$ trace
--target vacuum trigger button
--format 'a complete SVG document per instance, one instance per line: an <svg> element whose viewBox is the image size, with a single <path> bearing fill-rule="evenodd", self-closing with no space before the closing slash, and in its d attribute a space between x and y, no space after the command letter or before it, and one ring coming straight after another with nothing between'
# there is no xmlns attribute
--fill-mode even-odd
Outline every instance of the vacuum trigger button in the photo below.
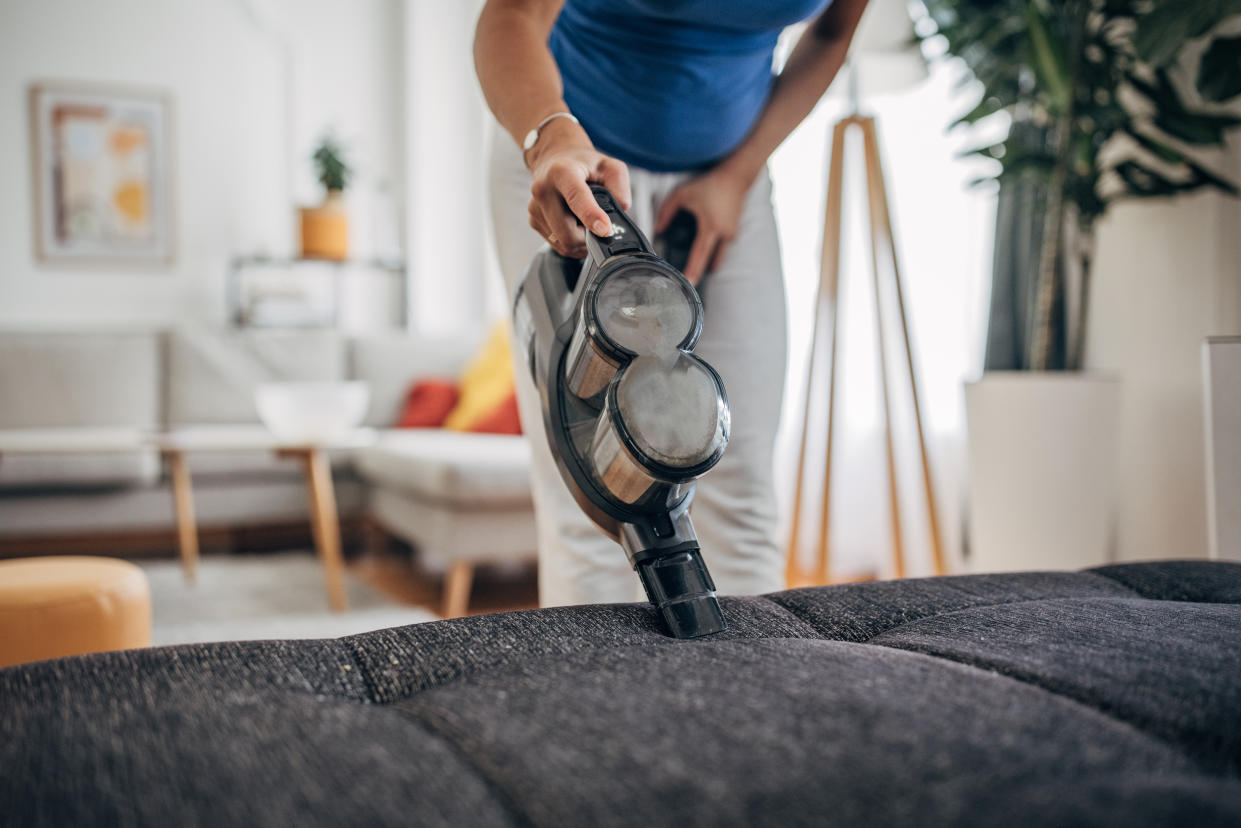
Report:
<svg viewBox="0 0 1241 828"><path fill-rule="evenodd" d="M659 514L652 522L651 527L654 533L657 538L663 538L671 536L674 532L674 528L670 520L666 514Z"/></svg>

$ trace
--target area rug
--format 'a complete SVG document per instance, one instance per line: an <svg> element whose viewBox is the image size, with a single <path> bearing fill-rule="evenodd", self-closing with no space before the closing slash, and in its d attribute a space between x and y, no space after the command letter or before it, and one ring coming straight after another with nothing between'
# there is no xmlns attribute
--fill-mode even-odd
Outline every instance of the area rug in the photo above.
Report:
<svg viewBox="0 0 1241 828"><path fill-rule="evenodd" d="M153 644L162 645L231 640L306 638L332 638L379 629L437 620L437 616L424 609L396 604L346 573L349 611L335 614L329 610L322 569L312 552L301 552L245 556L205 556L199 563L197 583L186 584L179 561L157 561L140 563L150 582L153 614Z"/></svg>

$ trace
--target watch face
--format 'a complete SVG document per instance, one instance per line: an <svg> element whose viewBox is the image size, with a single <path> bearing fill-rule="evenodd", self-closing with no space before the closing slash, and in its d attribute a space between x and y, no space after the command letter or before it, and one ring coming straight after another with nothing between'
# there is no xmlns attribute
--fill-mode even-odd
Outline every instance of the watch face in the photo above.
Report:
<svg viewBox="0 0 1241 828"><path fill-rule="evenodd" d="M721 451L728 438L730 415L718 378L700 360L679 352L672 360L650 356L638 357L628 365L616 386L616 408L636 449L647 458L672 469L693 469Z"/></svg>
<svg viewBox="0 0 1241 828"><path fill-rule="evenodd" d="M640 264L617 272L607 277L599 287L593 304L598 328L612 343L638 355L675 355L677 349L693 332L697 319L697 298L686 294L687 284L658 269Z"/></svg>

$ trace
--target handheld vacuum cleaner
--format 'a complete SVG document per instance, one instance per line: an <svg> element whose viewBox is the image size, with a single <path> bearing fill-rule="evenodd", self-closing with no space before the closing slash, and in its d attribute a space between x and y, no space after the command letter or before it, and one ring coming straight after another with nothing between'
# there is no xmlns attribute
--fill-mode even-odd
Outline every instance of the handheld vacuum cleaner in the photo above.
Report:
<svg viewBox="0 0 1241 828"><path fill-rule="evenodd" d="M680 272L657 254L649 241L603 187L591 185L596 201L613 222L609 237L586 233L587 259L566 259L548 247L535 256L516 295L513 325L541 396L545 429L563 479L587 516L624 549L652 604L660 610L671 634L682 639L719 632L727 628L688 513L697 479L720 461L729 437L730 413L723 383L713 368L691 352L702 330L702 304L695 289ZM684 225L675 221L673 231L659 240L687 250Z"/></svg>

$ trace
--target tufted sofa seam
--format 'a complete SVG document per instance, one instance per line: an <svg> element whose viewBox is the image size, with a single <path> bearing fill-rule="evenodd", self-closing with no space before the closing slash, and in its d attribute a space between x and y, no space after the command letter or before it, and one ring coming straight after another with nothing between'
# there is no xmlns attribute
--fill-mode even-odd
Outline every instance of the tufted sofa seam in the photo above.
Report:
<svg viewBox="0 0 1241 828"><path fill-rule="evenodd" d="M1111 600L1136 600L1157 601L1163 599L1153 599L1135 595L1133 597L1111 596L1105 598L1101 596L1049 596L976 604L933 613L916 618L907 619L856 643L867 644L872 643L875 639L914 624L967 612L995 607L1040 603L1051 601L1063 601L1067 600L1086 601Z"/></svg>
<svg viewBox="0 0 1241 828"><path fill-rule="evenodd" d="M527 814L517 805L517 799L493 776L484 770L470 752L466 750L451 726L435 717L419 715L398 702L387 706L395 710L403 718L436 738L453 752L466 768L468 767L492 794L512 820L514 824L523 828L533 828L534 824Z"/></svg>
<svg viewBox="0 0 1241 828"><path fill-rule="evenodd" d="M832 635L830 631L791 607L768 595L763 595L764 599L784 608L787 612L818 633L818 636L827 640L848 641L855 643L868 643L877 637L910 624L961 611L1012 604L1030 603L1040 601L1080 598L1087 599L1098 596L1045 595L1034 598L1023 598L1012 600L982 602L959 607L949 610L936 611L913 618L906 618L863 639L845 639ZM1145 596L1130 586L1092 572L1082 572L1076 574L1101 578L1109 585L1125 590L1133 597L1148 600L1161 600ZM954 588L961 592L972 595L978 595L959 586L954 584ZM883 605L863 596L867 602L879 607Z"/></svg>
<svg viewBox="0 0 1241 828"><path fill-rule="evenodd" d="M805 640L841 645L881 647L917 658L926 658L971 672L983 673L989 677L1020 684L1113 723L1173 750L1203 772L1224 779L1237 779L1241 776L1234 765L1221 768L1219 763L1213 764L1187 751L1183 744L1156 730L1148 728L1143 721L1125 717L1066 692L1041 684L1035 676L1020 675L934 653L894 644L873 641L855 642L819 637L781 636L763 635L751 638L722 640L716 643L733 646L744 646L766 641ZM422 693L446 686L436 685L384 704L398 710L403 716L449 744L462 761L475 772L496 795L503 806L521 825L533 825L529 817L516 806L504 786L485 771L465 748L452 724L430 715L416 713L405 705ZM986 606L998 606L1057 599L1045 598L1023 601L997 602ZM605 648L611 650L640 648L646 645L632 644L621 647ZM455 676L448 684L467 679L474 674Z"/></svg>
<svg viewBox="0 0 1241 828"><path fill-rule="evenodd" d="M366 689L368 703L388 705L396 704L413 698L420 694L505 667L509 662L480 665L451 674L437 677L429 674L419 676L415 686L405 688L403 692L396 694L384 689L386 683L374 674L370 666L374 661L363 656L358 643L369 634L362 634L341 639L348 648L350 657L359 670ZM783 635L768 633L751 633L723 639L708 637L703 641L754 641L767 639L790 640L833 640L823 636L816 627L782 605L765 596L745 596L749 600L759 602L768 611L794 629ZM564 650L538 653L537 657L553 657L581 652L617 649L621 647L680 646L693 646L693 641L680 641L652 631L656 643L635 643L620 645L614 642L589 642L582 646Z"/></svg>
<svg viewBox="0 0 1241 828"><path fill-rule="evenodd" d="M934 659L1015 682L1063 700L1076 706L1086 709L1170 747L1194 763L1204 772L1224 778L1241 778L1241 768L1235 762L1228 766L1228 770L1221 770L1220 766L1207 763L1201 758L1187 752L1184 745L1155 730L1146 728L1143 722L1122 716L1116 711L1092 704L1067 692L1052 688L1038 681L1036 676L1025 674L1020 675L998 669L956 659L949 656L891 643L880 643L866 642L866 646L875 646Z"/></svg>
<svg viewBox="0 0 1241 828"><path fill-rule="evenodd" d="M503 670L518 662L505 662L483 665L475 669L462 671L427 683L420 683L403 694L390 696L380 691L372 677L370 669L361 660L350 641L350 656L360 671L367 693L366 703L388 706L399 705L426 693L499 670ZM652 644L635 642L626 644L603 643L579 649L556 652L543 652L525 658L557 658L595 652L650 648ZM701 641L723 644L734 644L774 640L837 641L820 635L778 635L767 634L735 638L716 639L708 637ZM653 646L676 646L675 640L670 639L670 644L660 642ZM693 642L681 642L686 646L693 646Z"/></svg>
<svg viewBox="0 0 1241 828"><path fill-rule="evenodd" d="M1167 594L1156 596L1151 596L1142 590L1124 582L1119 576L1120 572L1114 571L1119 565L1110 565L1106 567L1092 568L1081 573L1103 578L1133 592L1141 597L1151 600L1158 600L1181 603L1199 603L1233 605L1241 604L1241 601L1216 598L1208 598L1196 597L1190 598ZM1223 563L1230 566L1232 562L1214 561L1211 563ZM1130 564L1135 567L1144 566L1141 564Z"/></svg>
<svg viewBox="0 0 1241 828"><path fill-rule="evenodd" d="M766 635L756 637L760 639L771 638L810 639L816 638L827 640L824 632L810 621L768 595L768 594L757 596L753 596L778 611L777 614L794 622L796 627L805 634L794 636L774 636Z"/></svg>

